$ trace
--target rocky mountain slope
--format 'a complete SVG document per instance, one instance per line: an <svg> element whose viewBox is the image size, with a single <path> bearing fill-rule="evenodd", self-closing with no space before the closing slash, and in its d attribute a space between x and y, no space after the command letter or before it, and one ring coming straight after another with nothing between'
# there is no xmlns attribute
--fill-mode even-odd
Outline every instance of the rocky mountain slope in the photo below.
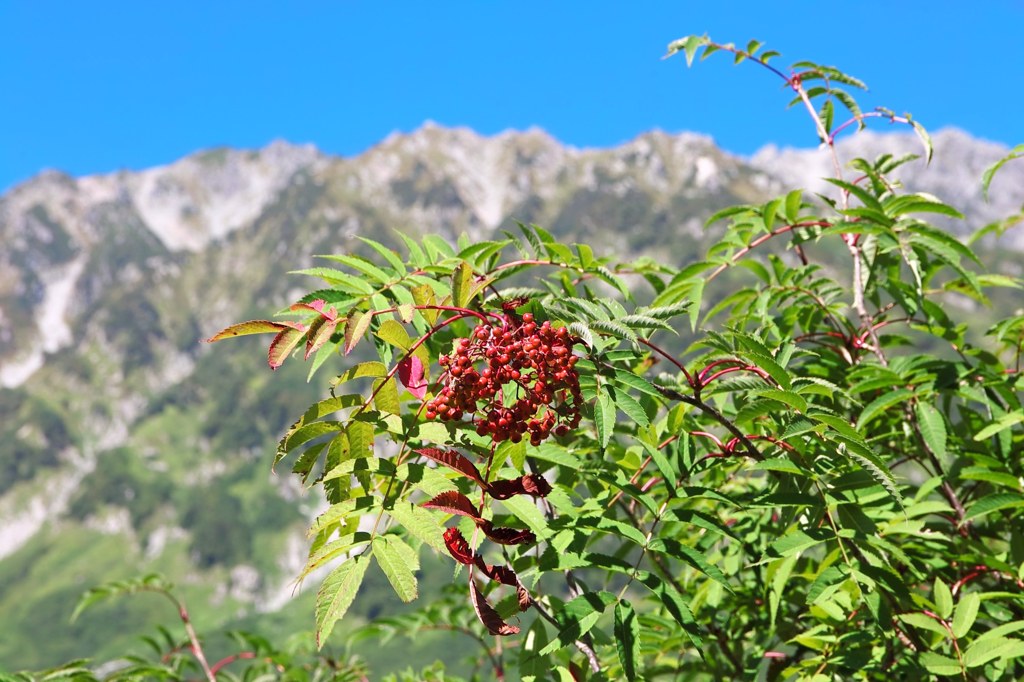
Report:
<svg viewBox="0 0 1024 682"><path fill-rule="evenodd" d="M218 149L193 155L164 167L76 179L57 172L44 173L0 196L0 598L0 668L38 665L123 644L112 633L142 628L154 615L129 603L106 613L108 625L63 625L79 592L100 581L158 569L186 586L188 596L215 625L280 608L290 601L290 579L303 563L303 528L313 505L285 476L268 473L273 441L295 414L323 390L323 381L307 384L299 362L271 376L255 343L210 349L199 341L228 323L283 306L306 284L287 271L310 266L315 254L359 249L357 234L394 244L395 233L488 236L518 220L541 224L565 240L591 243L597 252L652 254L684 263L703 249L702 222L712 211L732 203L762 201L794 185L818 191L828 162L819 151L764 149L749 160L729 155L701 135L651 132L613 149L570 149L538 130L487 137L428 124L413 134L393 135L357 158L339 158L280 142L257 151ZM1008 165L996 181L991 204L980 198L980 173L1006 150L951 130L937 134L935 161L908 166L903 176L908 186L944 197L973 217L965 231L1008 214L1024 204L1024 164ZM870 157L883 151L919 151L914 137L865 134L843 142L843 154ZM1024 230L1000 243L1024 248Z"/></svg>

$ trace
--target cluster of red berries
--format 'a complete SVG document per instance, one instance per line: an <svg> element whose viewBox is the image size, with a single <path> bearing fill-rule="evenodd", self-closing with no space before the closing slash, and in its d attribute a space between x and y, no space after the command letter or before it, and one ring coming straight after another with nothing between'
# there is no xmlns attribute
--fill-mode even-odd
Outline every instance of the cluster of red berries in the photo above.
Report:
<svg viewBox="0 0 1024 682"><path fill-rule="evenodd" d="M572 353L575 339L565 327L555 328L547 320L538 326L530 312L518 317L509 312L499 324L482 324L476 327L470 337L457 340L452 354L440 356L440 364L445 370L440 380L443 385L435 398L426 404L427 419L439 418L444 421L460 420L465 415L472 415L479 435L491 435L494 442L509 440L518 443L528 433L531 444L537 445L553 433L562 436L579 425L581 398L578 373L574 368L579 358Z"/></svg>

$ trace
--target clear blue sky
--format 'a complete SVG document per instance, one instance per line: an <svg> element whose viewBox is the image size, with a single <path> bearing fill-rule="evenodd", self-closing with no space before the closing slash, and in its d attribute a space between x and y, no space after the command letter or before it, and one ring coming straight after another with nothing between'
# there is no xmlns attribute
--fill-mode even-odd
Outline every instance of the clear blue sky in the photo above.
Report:
<svg viewBox="0 0 1024 682"><path fill-rule="evenodd" d="M1013 145L1024 139L1024 0L804 2L607 2L595 0L532 2L373 2L304 0L291 2L0 0L0 191L48 167L78 175L168 163L195 150L215 146L260 147L275 139L313 143L329 153L355 155L395 130L411 131L428 119L447 125L466 125L484 133L537 125L576 146L611 146L655 127L708 133L730 151L749 154L768 141L805 147L816 142L801 112L785 109L786 95L772 76L754 66L734 68L724 56L687 71L683 59L659 60L668 42L687 33L709 33L714 40L744 42L755 37L783 53L781 65L806 58L840 67L866 80L872 89L863 103L910 111L931 129L954 125L981 137Z"/></svg>

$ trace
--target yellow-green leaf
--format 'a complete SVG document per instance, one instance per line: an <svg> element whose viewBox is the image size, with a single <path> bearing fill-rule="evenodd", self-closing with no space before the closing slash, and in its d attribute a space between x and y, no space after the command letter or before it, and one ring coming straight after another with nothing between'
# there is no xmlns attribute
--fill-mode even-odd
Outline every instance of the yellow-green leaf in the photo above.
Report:
<svg viewBox="0 0 1024 682"><path fill-rule="evenodd" d="M470 297L473 274L472 267L464 261L455 269L452 275L452 297L453 305L457 307L464 307L469 303Z"/></svg>
<svg viewBox="0 0 1024 682"><path fill-rule="evenodd" d="M371 314L356 310L350 314L345 327L345 339L344 352L347 356L359 342L368 329L373 316Z"/></svg>
<svg viewBox="0 0 1024 682"><path fill-rule="evenodd" d="M382 322L375 334L384 341L403 350L408 350L412 343L408 333L402 324L393 319L389 319Z"/></svg>
<svg viewBox="0 0 1024 682"><path fill-rule="evenodd" d="M270 333L279 333L288 326L281 323L265 320L253 320L232 325L224 329L207 339L210 344L224 339L247 335Z"/></svg>
<svg viewBox="0 0 1024 682"><path fill-rule="evenodd" d="M379 379L374 382L374 390L376 394L374 398L374 406L379 411L390 414L400 414L400 410L399 395L395 379L393 378L387 380Z"/></svg>

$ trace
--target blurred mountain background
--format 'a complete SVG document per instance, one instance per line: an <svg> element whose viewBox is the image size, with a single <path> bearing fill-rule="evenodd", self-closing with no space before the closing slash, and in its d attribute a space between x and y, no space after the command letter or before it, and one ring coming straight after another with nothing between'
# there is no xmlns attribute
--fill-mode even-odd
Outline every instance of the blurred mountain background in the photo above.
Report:
<svg viewBox="0 0 1024 682"><path fill-rule="evenodd" d="M265 365L265 339L244 339L212 348L201 341L231 322L266 316L300 296L313 282L288 272L315 265L314 255L363 250L358 235L396 246L396 233L489 239L520 221L542 225L563 241L589 243L597 253L626 258L647 254L679 265L699 257L718 231L702 228L710 213L733 203L760 203L793 187L822 192L830 163L819 150L765 148L748 158L729 155L704 135L653 131L612 149L581 149L565 146L538 129L483 137L468 129L426 125L411 134L394 134L359 156L343 158L279 141L259 150L212 149L148 170L76 178L51 170L14 187L0 197L0 669L38 668L76 657L122 654L156 623L175 624L165 605L142 597L99 606L71 625L67 620L81 592L101 582L158 570L179 585L201 632L234 626L270 634L312 628L312 597L291 584L305 562L305 527L321 505L318 492L304 492L286 471L270 472L275 442L289 423L326 390L330 365L307 384L304 364L293 361L274 374ZM907 164L900 174L908 188L935 194L969 216L950 227L963 235L1020 209L1024 201L1024 164L1008 164L994 182L990 202L981 198L981 172L1008 150L951 128L935 134L935 159ZM839 146L843 157L922 151L914 135L868 133L850 137ZM991 267L1009 275L1023 276L1024 229L981 244ZM351 624L398 607L383 579L368 583L347 619ZM430 572L424 591L441 589L447 569ZM1009 294L998 305L1021 305Z"/></svg>

